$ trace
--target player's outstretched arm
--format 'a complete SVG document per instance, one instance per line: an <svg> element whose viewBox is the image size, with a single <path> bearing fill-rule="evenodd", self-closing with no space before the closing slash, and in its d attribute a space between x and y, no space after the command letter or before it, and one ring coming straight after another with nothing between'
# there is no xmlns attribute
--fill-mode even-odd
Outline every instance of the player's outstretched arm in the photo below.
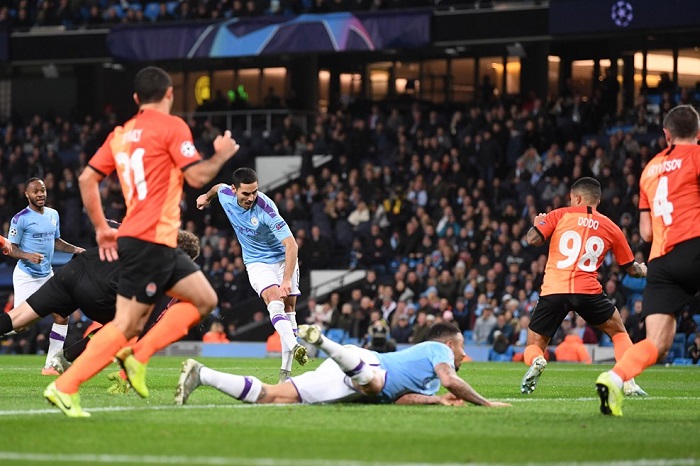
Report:
<svg viewBox="0 0 700 466"><path fill-rule="evenodd" d="M490 407L506 407L511 405L507 403L497 402L491 401L486 399L473 389L469 384L459 377L451 366L445 363L440 363L435 368L436 372L440 379L441 384L450 392L455 396L460 399L476 405Z"/></svg>
<svg viewBox="0 0 700 466"><path fill-rule="evenodd" d="M75 254L79 254L85 251L85 249L71 244L67 242L60 238L55 239L55 250L68 253Z"/></svg>
<svg viewBox="0 0 700 466"><path fill-rule="evenodd" d="M220 183L213 186L210 190L203 194L197 197L196 204L197 209L202 210L209 205L212 199L217 196L218 191L221 187L225 185L225 183Z"/></svg>
<svg viewBox="0 0 700 466"><path fill-rule="evenodd" d="M226 162L237 153L240 147L231 136L231 132L227 130L223 135L219 135L214 141L214 145L215 153L213 157L196 164L192 165L185 169L184 174L185 181L191 186L195 188L201 188L215 177Z"/></svg>
<svg viewBox="0 0 700 466"><path fill-rule="evenodd" d="M545 243L545 239L540 231L534 226L529 229L526 235L526 240L530 246L540 246ZM533 224L536 225L543 221L546 216L547 215L543 213L539 213L533 220Z"/></svg>
<svg viewBox="0 0 700 466"><path fill-rule="evenodd" d="M463 400L448 392L447 394L441 396L433 395L426 395L415 393L407 393L395 400L394 404L409 405L436 405L457 406L461 406L465 403Z"/></svg>

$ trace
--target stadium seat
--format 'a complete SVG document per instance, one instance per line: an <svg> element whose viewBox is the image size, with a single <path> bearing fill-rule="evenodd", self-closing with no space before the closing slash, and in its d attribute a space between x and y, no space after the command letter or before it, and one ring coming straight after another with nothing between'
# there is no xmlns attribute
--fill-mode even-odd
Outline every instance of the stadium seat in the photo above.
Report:
<svg viewBox="0 0 700 466"><path fill-rule="evenodd" d="M350 337L346 337L343 343L346 345L352 345L359 346L360 342L358 338Z"/></svg>
<svg viewBox="0 0 700 466"><path fill-rule="evenodd" d="M159 14L160 10L159 4L156 2L150 2L152 3L147 3L143 11L144 11L144 16L151 20L151 21L155 21Z"/></svg>
<svg viewBox="0 0 700 466"><path fill-rule="evenodd" d="M692 333L687 335L686 346L691 346L689 345L693 344L694 338L695 340L696 333Z"/></svg>
<svg viewBox="0 0 700 466"><path fill-rule="evenodd" d="M331 328L327 330L326 335L329 339L334 341L338 343L344 343L345 338L346 334L345 330L341 328Z"/></svg>
<svg viewBox="0 0 700 466"><path fill-rule="evenodd" d="M676 334L674 337L674 344L680 344L685 345L686 341L686 335L681 333L682 334Z"/></svg>
<svg viewBox="0 0 700 466"><path fill-rule="evenodd" d="M493 349L489 350L488 360L496 362L511 362L513 355L513 349L509 346L505 353L499 353L494 350Z"/></svg>
<svg viewBox="0 0 700 466"><path fill-rule="evenodd" d="M688 358L675 358L672 364L675 366L681 366L692 365L692 359Z"/></svg>
<svg viewBox="0 0 700 466"><path fill-rule="evenodd" d="M700 314L694 314L693 317L693 319L698 327L700 327Z"/></svg>
<svg viewBox="0 0 700 466"><path fill-rule="evenodd" d="M471 330L465 330L463 333L465 344L473 344L474 342L473 335L473 331Z"/></svg>
<svg viewBox="0 0 700 466"><path fill-rule="evenodd" d="M606 334L604 332L598 343L600 347L612 347L613 345L611 338Z"/></svg>

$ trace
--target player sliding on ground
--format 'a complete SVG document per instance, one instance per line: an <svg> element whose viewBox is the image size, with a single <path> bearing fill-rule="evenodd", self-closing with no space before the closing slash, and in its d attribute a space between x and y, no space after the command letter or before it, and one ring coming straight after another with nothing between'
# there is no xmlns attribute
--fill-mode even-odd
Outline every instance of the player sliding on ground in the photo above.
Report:
<svg viewBox="0 0 700 466"><path fill-rule="evenodd" d="M311 404L356 401L409 404L430 404L461 405L465 401L485 407L504 407L510 404L487 400L456 374L464 357L464 339L459 329L451 324L439 323L432 326L428 335L428 340L401 351L382 354L352 346L343 346L323 336L317 326L299 325L299 336L328 354L329 358L315 370L296 376L276 385L265 384L255 377L236 375L215 371L192 359L184 361L176 392L176 404L185 404L194 390L203 385L212 387L232 397L248 403L269 404L307 403ZM435 396L441 384L449 391L445 395Z"/></svg>

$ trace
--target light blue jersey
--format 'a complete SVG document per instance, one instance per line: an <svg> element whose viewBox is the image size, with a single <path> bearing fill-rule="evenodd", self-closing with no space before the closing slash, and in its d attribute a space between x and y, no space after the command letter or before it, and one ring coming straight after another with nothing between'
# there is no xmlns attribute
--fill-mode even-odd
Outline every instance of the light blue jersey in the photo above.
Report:
<svg viewBox="0 0 700 466"><path fill-rule="evenodd" d="M58 211L44 206L44 213L42 214L27 207L15 215L11 221L8 238L11 243L18 245L20 249L26 252L43 254L44 258L39 265L25 260L19 260L17 266L21 270L34 278L46 277L50 275L52 269L51 265L54 253L56 239L60 238L60 223Z"/></svg>
<svg viewBox="0 0 700 466"><path fill-rule="evenodd" d="M451 349L443 343L435 341L428 341L420 343L401 351L388 353L377 353L381 368L386 370L386 381L380 396L384 401L392 402L406 393L416 393L426 395L435 395L440 387L440 381L434 367L441 363L445 363L454 369L454 355Z"/></svg>
<svg viewBox="0 0 700 466"><path fill-rule="evenodd" d="M244 264L257 263L271 264L280 262L285 260L285 248L280 241L293 235L291 230L279 213L273 201L262 192L258 192L257 199L251 208L247 210L240 206L237 201L236 195L229 186L224 186L218 189L218 198L236 234L241 247Z"/></svg>

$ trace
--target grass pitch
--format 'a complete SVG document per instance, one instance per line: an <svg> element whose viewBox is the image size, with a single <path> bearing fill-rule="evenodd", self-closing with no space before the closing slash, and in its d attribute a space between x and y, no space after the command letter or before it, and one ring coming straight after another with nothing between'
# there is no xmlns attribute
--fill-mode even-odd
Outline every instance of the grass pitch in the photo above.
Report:
<svg viewBox="0 0 700 466"><path fill-rule="evenodd" d="M653 367L636 380L652 396L626 400L623 417L616 418L600 415L594 385L597 375L610 366L550 364L532 396L519 395L519 383L527 368L523 363L466 363L458 373L487 398L511 402L513 407L499 410L474 407L364 405L286 406L246 405L205 386L195 391L185 408L174 406L172 400L182 358L155 357L149 365L150 399L144 400L135 395L109 395L106 390L110 383L104 375L117 366L112 366L82 387L82 407L93 414L90 419L68 419L43 399L42 391L52 378L39 375L45 357L25 356L0 356L0 465L77 464L149 464L291 466L360 466L392 464L572 464L635 466L700 465L700 367ZM279 359L201 359L208 366L233 373L256 376L268 384L277 381ZM315 368L320 361L313 361L306 367ZM308 369L293 367L297 374Z"/></svg>

